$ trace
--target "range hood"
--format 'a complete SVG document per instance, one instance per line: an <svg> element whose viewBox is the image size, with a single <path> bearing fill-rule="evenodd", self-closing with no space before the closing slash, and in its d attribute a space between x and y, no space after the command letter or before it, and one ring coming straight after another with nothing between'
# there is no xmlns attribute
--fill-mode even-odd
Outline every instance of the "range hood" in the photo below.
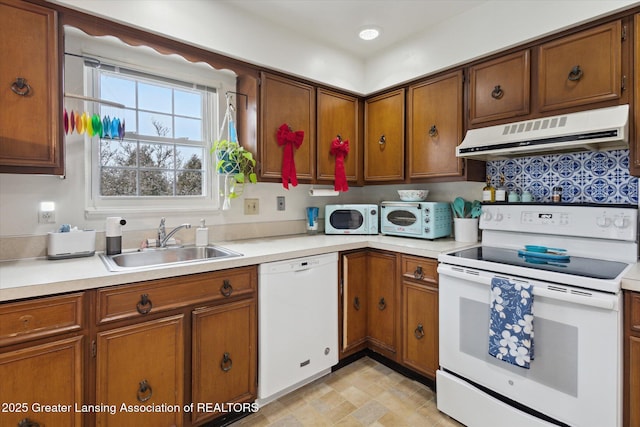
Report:
<svg viewBox="0 0 640 427"><path fill-rule="evenodd" d="M501 159L526 155L590 150L595 151L628 148L628 131L629 105L618 106L585 111L525 121L469 130L461 144L456 148L456 156L482 160Z"/></svg>

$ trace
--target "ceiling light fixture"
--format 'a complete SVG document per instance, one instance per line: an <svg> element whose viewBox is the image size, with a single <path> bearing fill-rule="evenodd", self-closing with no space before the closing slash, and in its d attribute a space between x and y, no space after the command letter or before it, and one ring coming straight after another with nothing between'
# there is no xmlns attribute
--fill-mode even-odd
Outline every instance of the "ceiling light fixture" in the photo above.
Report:
<svg viewBox="0 0 640 427"><path fill-rule="evenodd" d="M362 28L359 33L359 37L362 39L367 41L375 39L381 34L381 29L377 27L373 26L368 26Z"/></svg>

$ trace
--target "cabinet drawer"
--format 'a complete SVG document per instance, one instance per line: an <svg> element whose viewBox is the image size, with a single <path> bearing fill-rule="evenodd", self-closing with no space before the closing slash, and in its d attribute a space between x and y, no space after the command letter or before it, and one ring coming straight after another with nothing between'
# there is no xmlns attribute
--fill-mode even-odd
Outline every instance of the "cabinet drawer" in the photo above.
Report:
<svg viewBox="0 0 640 427"><path fill-rule="evenodd" d="M0 346L7 345L23 341L31 340L82 329L84 325L83 318L83 300L84 292L75 294L52 297L13 303L2 304L0 311Z"/></svg>
<svg viewBox="0 0 640 427"><path fill-rule="evenodd" d="M425 258L402 255L402 275L403 279L408 279L424 283L427 283L432 286L437 286L438 282L437 261L435 260Z"/></svg>
<svg viewBox="0 0 640 427"><path fill-rule="evenodd" d="M627 295L625 310L628 310L628 327L631 332L636 334L640 334L640 293L634 292L628 292Z"/></svg>
<svg viewBox="0 0 640 427"><path fill-rule="evenodd" d="M169 278L98 290L97 305L97 324L123 319L137 317L183 307L187 305L225 300L245 295L251 295L255 292L257 283L257 273L256 266L221 271Z"/></svg>

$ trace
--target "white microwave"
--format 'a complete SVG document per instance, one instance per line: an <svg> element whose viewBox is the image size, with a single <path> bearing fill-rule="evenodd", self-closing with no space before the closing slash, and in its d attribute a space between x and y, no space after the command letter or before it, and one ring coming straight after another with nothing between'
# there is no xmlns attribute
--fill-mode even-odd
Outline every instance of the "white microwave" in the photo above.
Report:
<svg viewBox="0 0 640 427"><path fill-rule="evenodd" d="M379 210L378 205L370 204L344 204L340 205L325 205L325 234L361 234L366 235L370 234L374 235L378 234Z"/></svg>
<svg viewBox="0 0 640 427"><path fill-rule="evenodd" d="M450 204L445 202L381 202L381 230L382 234L420 238L427 239L434 239L451 235L452 227L452 216Z"/></svg>

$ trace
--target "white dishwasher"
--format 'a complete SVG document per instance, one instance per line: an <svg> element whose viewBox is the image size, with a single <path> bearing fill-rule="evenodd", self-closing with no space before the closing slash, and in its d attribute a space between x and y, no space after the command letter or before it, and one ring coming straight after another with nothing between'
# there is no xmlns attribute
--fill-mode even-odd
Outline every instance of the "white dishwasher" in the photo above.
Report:
<svg viewBox="0 0 640 427"><path fill-rule="evenodd" d="M258 404L263 405L330 372L330 368L338 363L338 253L320 255L262 264L259 267L258 303L259 331Z"/></svg>

